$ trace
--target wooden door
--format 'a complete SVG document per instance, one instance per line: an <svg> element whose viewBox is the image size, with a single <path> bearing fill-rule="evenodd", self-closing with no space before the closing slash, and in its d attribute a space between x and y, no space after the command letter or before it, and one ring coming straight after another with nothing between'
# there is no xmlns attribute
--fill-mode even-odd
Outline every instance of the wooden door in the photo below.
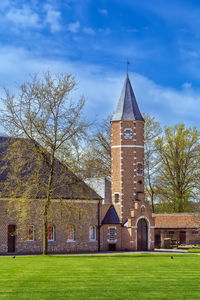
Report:
<svg viewBox="0 0 200 300"><path fill-rule="evenodd" d="M8 250L9 254L11 251L11 253L15 252L15 232L16 226L14 225L8 225Z"/></svg>
<svg viewBox="0 0 200 300"><path fill-rule="evenodd" d="M180 239L180 244L186 244L186 232L184 231L180 231L180 237L179 235Z"/></svg>
<svg viewBox="0 0 200 300"><path fill-rule="evenodd" d="M148 228L146 220L143 218L139 220L137 226L137 250L140 251L147 251L148 249Z"/></svg>

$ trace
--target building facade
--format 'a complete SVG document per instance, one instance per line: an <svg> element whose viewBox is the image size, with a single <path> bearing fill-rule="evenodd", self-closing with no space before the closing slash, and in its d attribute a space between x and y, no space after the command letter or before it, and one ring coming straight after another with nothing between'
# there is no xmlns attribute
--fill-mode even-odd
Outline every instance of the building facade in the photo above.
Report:
<svg viewBox="0 0 200 300"><path fill-rule="evenodd" d="M111 121L111 184L106 180L88 180L86 184L75 177L69 170L58 161L54 181L53 197L51 210L52 214L49 220L48 233L48 253L92 252L101 251L147 251L155 248L171 247L172 243L176 244L180 243L185 244L191 243L196 244L200 243L199 226L199 217L191 214L153 214L145 198L144 187L144 121L137 103L128 75L127 75L117 107ZM16 203L20 202L20 188L17 195L13 193L15 185L9 178L10 166L3 158L4 153L8 151L8 145L12 144L14 140L7 138L0 138L0 190L1 194L0 201L0 254L14 253L19 254L42 253L42 223L38 209L43 200L44 195L35 193L31 194L33 208L27 216L21 228L19 223L18 210L10 212L9 206L11 198L15 198ZM40 185L46 171L42 168L39 174L43 174L39 181ZM5 188L8 181L11 186L11 193ZM73 178L73 184L69 185L69 178ZM61 181L62 187L57 187ZM65 205L68 210L62 210ZM76 212L74 217L72 211Z"/></svg>

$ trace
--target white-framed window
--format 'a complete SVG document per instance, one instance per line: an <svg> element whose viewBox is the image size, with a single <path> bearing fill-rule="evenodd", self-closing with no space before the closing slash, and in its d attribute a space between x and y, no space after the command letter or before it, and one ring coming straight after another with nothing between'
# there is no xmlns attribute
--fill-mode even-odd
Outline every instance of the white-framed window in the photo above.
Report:
<svg viewBox="0 0 200 300"><path fill-rule="evenodd" d="M28 225L27 228L27 240L30 241L34 241L35 239L35 230L34 225Z"/></svg>
<svg viewBox="0 0 200 300"><path fill-rule="evenodd" d="M174 235L174 231L168 231L168 235Z"/></svg>
<svg viewBox="0 0 200 300"><path fill-rule="evenodd" d="M111 227L110 229L109 227L109 240L111 241L115 241L116 239L116 228L115 227Z"/></svg>
<svg viewBox="0 0 200 300"><path fill-rule="evenodd" d="M200 233L197 231L192 231L193 236L194 235L198 235Z"/></svg>
<svg viewBox="0 0 200 300"><path fill-rule="evenodd" d="M138 176L142 176L143 172L143 169L142 164L140 161L137 165L137 174Z"/></svg>
<svg viewBox="0 0 200 300"><path fill-rule="evenodd" d="M52 226L48 226L48 241L54 241L54 227Z"/></svg>
<svg viewBox="0 0 200 300"><path fill-rule="evenodd" d="M125 139L131 139L132 137L132 129L128 128L127 127L124 131L124 135Z"/></svg>
<svg viewBox="0 0 200 300"><path fill-rule="evenodd" d="M75 226L73 225L68 225L67 228L67 241L70 242L75 241Z"/></svg>
<svg viewBox="0 0 200 300"><path fill-rule="evenodd" d="M119 202L119 193L115 193L114 196L115 204L118 204Z"/></svg>
<svg viewBox="0 0 200 300"><path fill-rule="evenodd" d="M89 231L89 235L90 241L96 241L96 226L90 226Z"/></svg>

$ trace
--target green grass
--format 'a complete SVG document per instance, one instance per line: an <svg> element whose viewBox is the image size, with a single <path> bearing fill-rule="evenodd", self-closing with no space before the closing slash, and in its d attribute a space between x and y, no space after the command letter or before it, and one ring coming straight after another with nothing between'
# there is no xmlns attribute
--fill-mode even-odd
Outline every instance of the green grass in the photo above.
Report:
<svg viewBox="0 0 200 300"><path fill-rule="evenodd" d="M174 255L174 259L170 259L170 255L138 255L134 255L65 256L49 256L17 257L14 259L11 257L0 257L0 299L38 299L36 300L47 299L53 300L60 299L106 299L108 300L121 299L125 300L130 299L170 299L174 300L183 299L200 299L200 255Z"/></svg>
<svg viewBox="0 0 200 300"><path fill-rule="evenodd" d="M200 253L200 249L196 248L197 249L193 248L192 248L187 250L189 251L187 252L192 253Z"/></svg>

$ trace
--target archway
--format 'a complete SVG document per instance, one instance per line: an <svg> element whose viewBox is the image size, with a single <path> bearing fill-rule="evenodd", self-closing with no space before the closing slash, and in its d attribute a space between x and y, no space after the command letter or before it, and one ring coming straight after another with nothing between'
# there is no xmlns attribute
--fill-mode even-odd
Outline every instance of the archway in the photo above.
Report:
<svg viewBox="0 0 200 300"><path fill-rule="evenodd" d="M138 221L137 226L137 251L147 251L148 249L148 226L147 221L143 218L142 218Z"/></svg>

